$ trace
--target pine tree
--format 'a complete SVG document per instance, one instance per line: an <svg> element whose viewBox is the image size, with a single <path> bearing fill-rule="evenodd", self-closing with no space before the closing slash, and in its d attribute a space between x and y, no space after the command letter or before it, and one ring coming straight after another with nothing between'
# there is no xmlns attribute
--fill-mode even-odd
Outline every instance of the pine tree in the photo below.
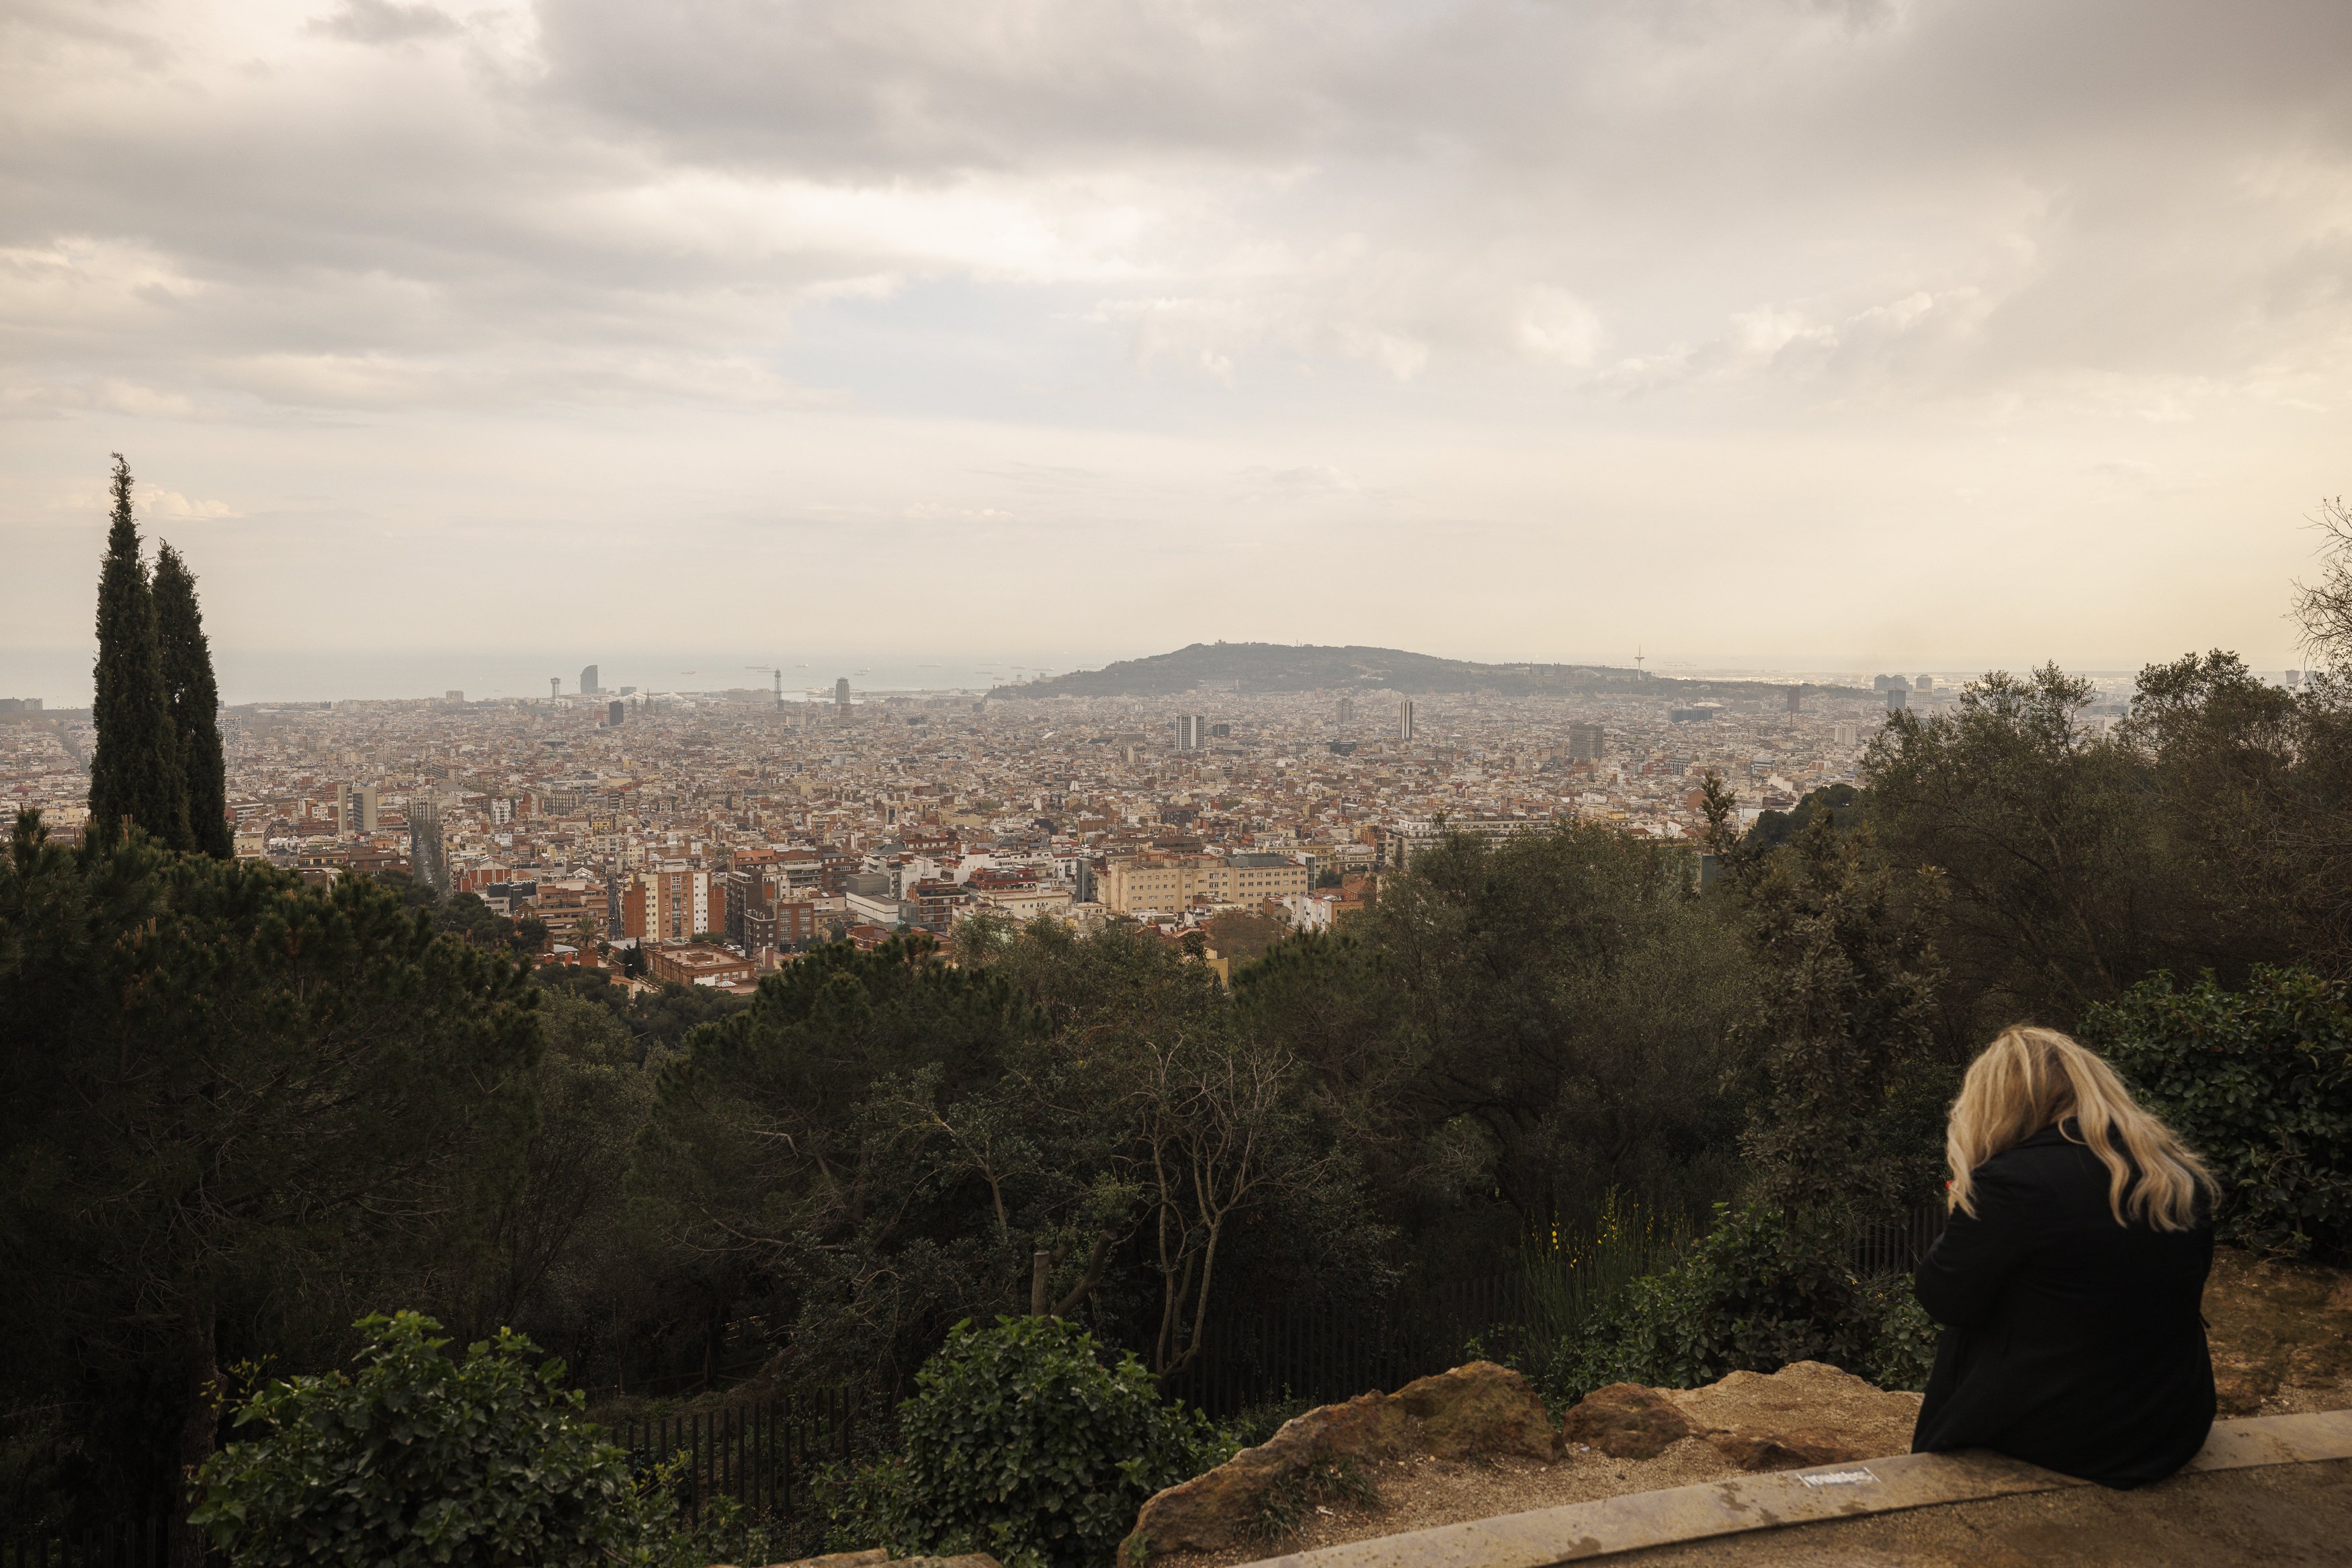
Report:
<svg viewBox="0 0 2352 1568"><path fill-rule="evenodd" d="M180 753L194 849L219 859L234 859L234 837L226 819L224 753L217 719L218 691L193 576L169 543L161 543L153 573L152 591L161 646L163 674Z"/></svg>
<svg viewBox="0 0 2352 1568"><path fill-rule="evenodd" d="M100 844L113 841L126 819L176 850L191 847L186 787L163 678L160 637L152 591L140 556L140 540L131 507L132 477L121 455L115 454L111 486L114 502L109 543L99 586L93 716L97 735L89 790L89 834Z"/></svg>

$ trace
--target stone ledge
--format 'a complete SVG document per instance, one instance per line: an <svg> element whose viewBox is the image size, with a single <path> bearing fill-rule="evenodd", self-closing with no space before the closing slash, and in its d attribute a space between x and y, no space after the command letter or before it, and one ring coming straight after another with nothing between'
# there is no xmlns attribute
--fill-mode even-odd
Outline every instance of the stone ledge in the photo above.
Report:
<svg viewBox="0 0 2352 1568"><path fill-rule="evenodd" d="M1642 1493L1398 1534L1266 1560L1262 1568L1546 1568L1650 1548L1790 1525L2082 1487L2090 1484L1994 1454L1977 1451L1957 1454L1911 1454ZM2352 1410L2220 1421L2188 1470L2202 1472L2352 1458Z"/></svg>

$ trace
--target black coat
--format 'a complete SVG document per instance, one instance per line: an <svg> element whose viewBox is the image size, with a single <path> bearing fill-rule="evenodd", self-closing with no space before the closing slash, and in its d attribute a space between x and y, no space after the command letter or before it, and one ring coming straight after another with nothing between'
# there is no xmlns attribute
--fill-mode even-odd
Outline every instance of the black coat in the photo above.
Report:
<svg viewBox="0 0 2352 1568"><path fill-rule="evenodd" d="M1977 1218L1957 1211L1915 1275L1917 1299L1945 1327L1915 1433L1914 1452L1981 1447L2115 1488L2136 1487L2168 1476L2200 1449L2215 1415L2215 1391L2200 1305L2213 1251L2210 1221L2180 1233L2116 1222L2108 1202L2108 1171L2090 1151L2052 1126L1986 1162L1972 1173Z"/></svg>

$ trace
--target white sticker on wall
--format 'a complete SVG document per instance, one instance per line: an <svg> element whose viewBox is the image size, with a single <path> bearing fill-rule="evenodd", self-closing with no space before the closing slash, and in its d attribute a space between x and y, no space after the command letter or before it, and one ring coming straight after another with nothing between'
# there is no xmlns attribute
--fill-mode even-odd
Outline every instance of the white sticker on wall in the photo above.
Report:
<svg viewBox="0 0 2352 1568"><path fill-rule="evenodd" d="M1800 1479L1809 1487L1813 1488L1879 1484L1879 1479L1867 1467L1801 1474Z"/></svg>

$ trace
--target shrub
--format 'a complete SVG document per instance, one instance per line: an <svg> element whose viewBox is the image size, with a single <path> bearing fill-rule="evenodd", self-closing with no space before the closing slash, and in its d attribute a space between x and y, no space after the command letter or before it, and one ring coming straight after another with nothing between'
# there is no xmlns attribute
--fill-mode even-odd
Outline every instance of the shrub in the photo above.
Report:
<svg viewBox="0 0 2352 1568"><path fill-rule="evenodd" d="M1880 1387L1892 1390L1923 1391L1933 1367L1942 1329L1917 1301L1908 1275L1895 1275L1864 1281L1864 1288L1871 1295L1877 1332L1870 1359L1856 1370Z"/></svg>
<svg viewBox="0 0 2352 1568"><path fill-rule="evenodd" d="M1888 1333L1918 1334L1925 1314L1915 1320L1886 1297L1886 1287L1859 1278L1851 1266L1844 1229L1823 1218L1789 1218L1769 1207L1717 1206L1717 1225L1675 1268L1635 1281L1560 1341L1533 1371L1549 1397L1565 1404L1612 1381L1685 1388L1713 1381L1736 1369L1769 1373L1797 1360L1820 1360L1870 1376L1890 1370L1908 1375L1917 1353Z"/></svg>
<svg viewBox="0 0 2352 1568"><path fill-rule="evenodd" d="M561 1362L528 1364L537 1348L510 1331L470 1347L461 1363L444 1356L434 1320L408 1312L361 1320L370 1342L355 1372L301 1377L263 1387L237 1408L236 1426L264 1427L264 1436L220 1450L202 1469L203 1503L191 1516L238 1568L325 1563L376 1568L410 1564L466 1568L582 1562L604 1555L643 1561L666 1540L654 1509L636 1495L623 1454L580 1416L583 1396L563 1386Z"/></svg>
<svg viewBox="0 0 2352 1568"><path fill-rule="evenodd" d="M845 1485L846 1510L888 1531L881 1542L901 1551L990 1552L1010 1568L1065 1568L1108 1563L1147 1497L1221 1460L1227 1451L1204 1418L1160 1398L1144 1366L1130 1353L1107 1367L1092 1337L1055 1318L1002 1319L987 1331L961 1322L918 1377L918 1393L899 1407L904 1457Z"/></svg>
<svg viewBox="0 0 2352 1568"><path fill-rule="evenodd" d="M2210 976L2185 991L2161 974L2133 987L2118 1002L2088 1009L2081 1030L2085 1041L2102 1051L2143 1101L2202 1156L2224 1187L2216 1224L2221 1236L2263 1251L2341 1259L2352 1242L2352 990L2305 970L2257 967L2242 992L2223 990Z"/></svg>

